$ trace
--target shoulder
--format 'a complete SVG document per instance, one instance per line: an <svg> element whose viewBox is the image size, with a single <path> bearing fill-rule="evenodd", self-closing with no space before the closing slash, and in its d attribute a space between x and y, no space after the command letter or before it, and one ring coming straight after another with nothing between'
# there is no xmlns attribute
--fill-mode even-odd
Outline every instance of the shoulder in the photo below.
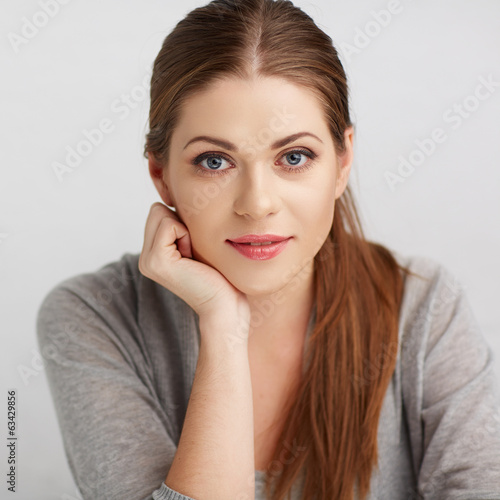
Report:
<svg viewBox="0 0 500 500"><path fill-rule="evenodd" d="M397 361L395 383L400 392L409 433L412 457L419 488L426 498L458 498L458 488L462 498L478 498L479 491L475 485L484 484L485 494L480 497L494 498L490 495L498 484L498 474L490 464L498 463L500 436L500 403L494 353L484 337L468 300L466 288L449 268L436 260L420 256L403 256L394 254L399 263L422 277L406 276L400 318L401 357Z"/></svg>
<svg viewBox="0 0 500 500"><path fill-rule="evenodd" d="M401 316L407 316L420 310L426 310L435 317L447 316L457 305L465 306L465 296L466 288L455 273L447 266L432 258L419 255L404 256L393 251L394 256L399 264L409 270L411 273L404 273L404 287L401 311Z"/></svg>
<svg viewBox="0 0 500 500"><path fill-rule="evenodd" d="M95 271L75 275L56 284L47 292L40 305L37 316L37 335L41 343L49 336L57 335L57 330L68 329L82 331L82 325L87 326L87 332L104 333L108 336L118 337L142 335L140 331L145 327L149 329L149 322L154 318L158 318L156 323L166 320L173 321L176 316L186 311L188 307L181 299L168 290L141 274L138 267L139 254L124 253L120 259L104 265Z"/></svg>
<svg viewBox="0 0 500 500"><path fill-rule="evenodd" d="M417 352L425 358L443 336L456 336L465 335L469 341L477 341L481 335L477 321L469 302L466 287L454 272L447 266L432 258L419 255L403 255L393 251L393 254L400 265L406 267L412 274L404 274L404 287L399 320L400 338L403 348L407 348L413 355Z"/></svg>
<svg viewBox="0 0 500 500"><path fill-rule="evenodd" d="M419 293L430 294L439 283L443 284L446 282L454 282L455 287L463 288L458 285L458 280L456 275L452 272L450 268L439 261L430 257L421 255L405 255L396 251L392 250L392 253L399 265L405 267L417 276L408 276L405 280L405 294L409 292L414 294Z"/></svg>
<svg viewBox="0 0 500 500"><path fill-rule="evenodd" d="M406 256L396 255L397 260L418 276L410 275L406 276L402 302L400 311L399 326L403 367L409 371L412 366L419 372L418 377L416 371L412 376L419 379L425 370L443 369L449 364L450 373L460 365L464 376L470 371L479 370L487 364L491 364L494 355L482 332L467 295L467 289L459 278L448 267L433 259L421 256Z"/></svg>
<svg viewBox="0 0 500 500"><path fill-rule="evenodd" d="M109 305L128 302L131 307L136 301L138 286L140 280L138 268L138 255L126 253L118 260L107 264L95 271L83 273L69 277L53 286L46 294L40 306L39 316L48 314L73 306L78 303L85 303L96 310L100 310Z"/></svg>
<svg viewBox="0 0 500 500"><path fill-rule="evenodd" d="M71 349L83 353L85 348L96 350L105 349L113 345L122 344L129 332L136 330L134 326L137 322L137 294L139 279L135 256L131 254L124 254L119 260L109 263L94 271L72 276L52 286L45 295L39 307L36 320L36 329L39 346L45 351L53 351L56 345L59 354Z"/></svg>
<svg viewBox="0 0 500 500"><path fill-rule="evenodd" d="M124 253L120 259L106 264L94 271L71 276L55 285L51 291L58 289L76 290L87 288L103 288L116 289L116 293L137 284L140 274L138 267L138 262L139 254Z"/></svg>

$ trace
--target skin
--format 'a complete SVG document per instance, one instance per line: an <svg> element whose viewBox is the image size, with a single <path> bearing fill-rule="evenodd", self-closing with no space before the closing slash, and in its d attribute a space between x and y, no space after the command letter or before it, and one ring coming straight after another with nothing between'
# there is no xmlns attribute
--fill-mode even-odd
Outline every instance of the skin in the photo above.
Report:
<svg viewBox="0 0 500 500"><path fill-rule="evenodd" d="M341 156L337 156L323 112L315 97L308 90L278 78L260 78L252 80L227 79L192 97L185 104L178 125L174 131L167 165L160 165L151 157L149 161L150 175L164 203L176 209L177 215L189 231L193 258L214 268L247 297L251 312L249 344L268 359L289 358L301 351L314 299L313 288L313 259L327 237L333 221L335 202L346 188L353 158L353 128L345 130L346 152ZM271 233L293 238L279 255L270 260L256 261L246 258L229 245L225 240L252 233ZM195 142L185 147L188 142L198 136L209 136L233 143L235 151L207 142ZM306 136L272 150L271 143L299 132L310 132L321 140ZM205 152L221 156L205 158L196 167L190 162ZM289 156L295 149L304 149L318 155L314 160L301 153ZM304 165L312 165L309 169L299 172L287 172L285 168L297 168ZM210 166L220 170L219 175L210 176Z"/></svg>

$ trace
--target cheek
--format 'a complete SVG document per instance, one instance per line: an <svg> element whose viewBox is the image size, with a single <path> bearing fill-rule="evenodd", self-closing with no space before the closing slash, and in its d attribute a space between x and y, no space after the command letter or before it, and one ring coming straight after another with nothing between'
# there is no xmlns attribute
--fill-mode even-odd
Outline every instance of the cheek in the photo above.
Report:
<svg viewBox="0 0 500 500"><path fill-rule="evenodd" d="M177 210L177 214L181 220L190 232L198 232L199 226L203 227L200 221L204 219L207 206L204 196L200 189L195 186L190 186L188 182L183 181L176 190Z"/></svg>
<svg viewBox="0 0 500 500"><path fill-rule="evenodd" d="M322 225L325 220L333 217L333 213L335 202L335 180L329 177L327 178L323 177L315 182L313 186L308 190L306 195L301 196L301 206L305 211L307 218L315 220L316 224ZM314 229L312 226L310 229Z"/></svg>
<svg viewBox="0 0 500 500"><path fill-rule="evenodd" d="M204 179L199 180L186 178L181 180L178 185L180 187L176 190L181 205L186 213L186 219L201 219L210 220L210 215L214 218L217 214L224 213L230 203L228 198L231 194L225 186L216 181L208 181Z"/></svg>
<svg viewBox="0 0 500 500"><path fill-rule="evenodd" d="M323 178L323 183L319 184L306 202L302 206L304 211L303 220L303 224L308 235L308 239L315 249L315 251L319 251L330 231L333 221L335 205L335 180Z"/></svg>
<svg viewBox="0 0 500 500"><path fill-rule="evenodd" d="M184 223L188 230L190 235L192 249L195 254L208 256L213 251L214 247L213 243L214 239L218 237L218 233L216 224L217 218L212 217L208 210L192 208Z"/></svg>
<svg viewBox="0 0 500 500"><path fill-rule="evenodd" d="M210 260L211 260L210 247L206 242L207 242L206 236L196 222L193 224L189 224L187 225L190 236L191 245L191 249L194 259L200 262L211 265Z"/></svg>

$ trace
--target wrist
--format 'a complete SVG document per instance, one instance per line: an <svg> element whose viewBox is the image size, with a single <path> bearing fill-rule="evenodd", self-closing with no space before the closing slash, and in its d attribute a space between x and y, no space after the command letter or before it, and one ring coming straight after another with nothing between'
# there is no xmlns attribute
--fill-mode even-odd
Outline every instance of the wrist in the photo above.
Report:
<svg viewBox="0 0 500 500"><path fill-rule="evenodd" d="M243 352L247 353L249 328L249 323L245 318L239 317L235 314L224 314L212 313L214 314L204 315L199 317L199 326L202 346L214 350L230 353Z"/></svg>

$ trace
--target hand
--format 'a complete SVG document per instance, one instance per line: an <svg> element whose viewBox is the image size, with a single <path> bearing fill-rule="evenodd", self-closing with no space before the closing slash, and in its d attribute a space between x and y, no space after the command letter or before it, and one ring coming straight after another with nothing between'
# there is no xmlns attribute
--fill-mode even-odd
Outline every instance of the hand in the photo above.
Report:
<svg viewBox="0 0 500 500"><path fill-rule="evenodd" d="M240 319L246 319L249 323L250 313L248 301L245 295L231 284L223 275L211 266L193 259L189 232L187 228L180 220L177 214L161 203L156 202L152 205L146 222L144 244L139 260L139 269L142 274L158 283L171 291L191 306L194 311L201 317L223 317L228 315L228 311L234 311Z"/></svg>

